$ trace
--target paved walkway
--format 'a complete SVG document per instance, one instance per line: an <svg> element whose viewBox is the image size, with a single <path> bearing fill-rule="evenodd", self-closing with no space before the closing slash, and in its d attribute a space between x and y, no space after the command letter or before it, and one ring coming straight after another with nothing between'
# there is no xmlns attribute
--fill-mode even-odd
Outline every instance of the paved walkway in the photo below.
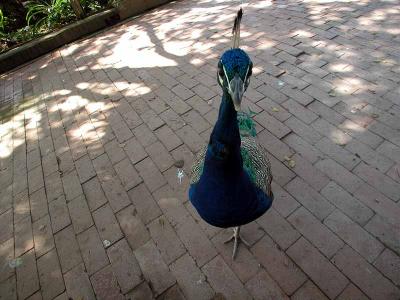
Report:
<svg viewBox="0 0 400 300"><path fill-rule="evenodd" d="M236 262L231 260L231 246L221 243L230 233L207 225L200 219L187 200L188 174L194 155L207 140L216 118L221 92L216 79L217 59L229 47L230 30L238 1L178 1L85 40L71 44L3 77L0 82L1 115L0 134L0 299L94 299L288 299L400 299L400 293L400 30L400 5L394 1L273 1L245 1L242 36L243 46L254 62L252 83L246 94L245 106L256 112L259 139L270 153L275 182L273 188L276 198L272 209L258 220L244 227L243 234L251 244L250 249L241 246ZM179 185L176 164L184 160L185 177Z"/></svg>

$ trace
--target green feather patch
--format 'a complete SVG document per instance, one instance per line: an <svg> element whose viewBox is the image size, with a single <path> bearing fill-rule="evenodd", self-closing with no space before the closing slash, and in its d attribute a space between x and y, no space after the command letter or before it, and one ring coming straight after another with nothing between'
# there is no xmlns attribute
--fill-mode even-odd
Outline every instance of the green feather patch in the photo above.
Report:
<svg viewBox="0 0 400 300"><path fill-rule="evenodd" d="M252 118L256 113L252 111L249 108L249 112L239 112L237 113L237 117L240 134L242 136L250 136L255 137L256 135L255 123Z"/></svg>

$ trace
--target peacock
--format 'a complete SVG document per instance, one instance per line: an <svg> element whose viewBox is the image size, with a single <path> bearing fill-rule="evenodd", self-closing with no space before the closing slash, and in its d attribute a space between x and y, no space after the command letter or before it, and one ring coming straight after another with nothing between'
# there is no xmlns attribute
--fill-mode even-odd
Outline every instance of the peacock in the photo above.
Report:
<svg viewBox="0 0 400 300"><path fill-rule="evenodd" d="M227 242L234 241L232 258L235 259L239 241L249 246L248 242L240 236L240 226L250 223L265 213L272 205L273 195L271 188L272 175L270 162L266 151L257 141L254 121L251 117L251 110L249 113L240 111L243 94L249 86L253 65L251 59L245 51L239 48L240 32L240 25L243 13L241 8L236 15L232 32L232 48L224 52L218 63L218 82L223 91L218 118L210 136L209 143L196 155L191 174L189 193L189 199L203 220L212 225L222 228L228 228L233 227L233 235Z"/></svg>

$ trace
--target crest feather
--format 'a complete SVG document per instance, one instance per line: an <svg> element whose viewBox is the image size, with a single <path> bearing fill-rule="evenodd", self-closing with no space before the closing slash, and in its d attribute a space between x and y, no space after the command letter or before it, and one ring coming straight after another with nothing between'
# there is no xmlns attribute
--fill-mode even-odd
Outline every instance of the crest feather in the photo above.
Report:
<svg viewBox="0 0 400 300"><path fill-rule="evenodd" d="M243 15L243 11L241 7L238 11L234 21L234 25L232 29L232 48L239 48L240 36L240 28L241 20Z"/></svg>

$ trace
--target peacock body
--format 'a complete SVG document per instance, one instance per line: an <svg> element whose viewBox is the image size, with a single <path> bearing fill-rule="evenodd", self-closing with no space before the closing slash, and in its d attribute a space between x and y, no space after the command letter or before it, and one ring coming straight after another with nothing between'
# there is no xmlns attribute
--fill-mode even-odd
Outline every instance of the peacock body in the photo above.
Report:
<svg viewBox="0 0 400 300"><path fill-rule="evenodd" d="M218 118L211 134L209 142L197 155L192 169L189 199L201 217L211 225L224 228L241 226L255 220L267 211L272 206L273 196L271 188L272 175L270 163L265 149L257 142L255 126L250 113L239 112L242 97L249 84L252 73L252 63L246 52L239 48L241 9L235 20L233 42L233 48L224 53L218 63L218 82L223 92ZM239 231L237 229L234 236L236 246Z"/></svg>

